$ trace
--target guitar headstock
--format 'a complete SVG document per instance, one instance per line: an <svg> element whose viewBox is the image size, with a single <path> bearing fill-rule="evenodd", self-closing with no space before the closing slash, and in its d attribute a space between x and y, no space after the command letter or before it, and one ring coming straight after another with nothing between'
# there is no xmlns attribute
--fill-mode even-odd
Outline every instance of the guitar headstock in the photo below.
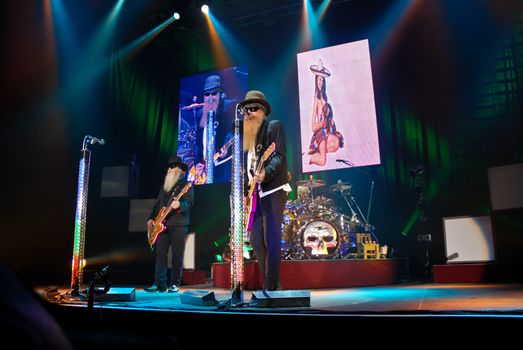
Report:
<svg viewBox="0 0 523 350"><path fill-rule="evenodd" d="M193 186L193 182L188 182L182 189L175 198L179 199Z"/></svg>
<svg viewBox="0 0 523 350"><path fill-rule="evenodd" d="M277 145L273 142L265 151L262 156L261 159L260 163L261 163L267 160L271 154L275 151L276 146Z"/></svg>

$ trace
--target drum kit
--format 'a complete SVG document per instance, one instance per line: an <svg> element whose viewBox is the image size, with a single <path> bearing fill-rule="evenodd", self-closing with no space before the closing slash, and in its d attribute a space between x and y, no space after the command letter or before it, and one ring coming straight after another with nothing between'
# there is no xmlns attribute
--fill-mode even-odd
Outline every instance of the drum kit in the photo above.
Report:
<svg viewBox="0 0 523 350"><path fill-rule="evenodd" d="M326 181L319 179L311 179L297 182L298 196L297 200L288 200L285 205L281 234L282 258L288 260L317 259L344 259L357 256L359 241L355 237L364 231L373 235L374 227L367 222L352 194L352 183L338 181L338 183L328 187L326 195L314 195L320 188L326 186ZM348 207L347 211L338 206L330 195L341 195Z"/></svg>

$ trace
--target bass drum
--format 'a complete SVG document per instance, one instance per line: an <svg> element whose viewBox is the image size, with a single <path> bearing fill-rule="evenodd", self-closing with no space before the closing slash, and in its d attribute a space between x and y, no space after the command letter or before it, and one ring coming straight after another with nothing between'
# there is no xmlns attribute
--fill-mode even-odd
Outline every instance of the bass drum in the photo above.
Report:
<svg viewBox="0 0 523 350"><path fill-rule="evenodd" d="M333 258L338 252L340 245L340 236L336 227L331 222L324 220L314 220L302 226L299 231L301 246L306 256L316 259L324 259Z"/></svg>

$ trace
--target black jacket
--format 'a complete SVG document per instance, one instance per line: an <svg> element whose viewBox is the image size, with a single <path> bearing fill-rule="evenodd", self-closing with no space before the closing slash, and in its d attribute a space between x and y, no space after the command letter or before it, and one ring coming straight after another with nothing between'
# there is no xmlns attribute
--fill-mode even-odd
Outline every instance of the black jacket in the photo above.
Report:
<svg viewBox="0 0 523 350"><path fill-rule="evenodd" d="M270 121L264 120L258 131L256 139L256 158L260 159L268 147L274 142L276 146L275 150L269 158L264 162L265 178L261 185L262 190L266 192L272 189L282 186L288 182L288 175L286 153L286 138L283 124L277 120ZM249 169L245 166L244 180L245 188L245 194L248 193L249 184L247 172ZM261 148L257 146L261 144Z"/></svg>
<svg viewBox="0 0 523 350"><path fill-rule="evenodd" d="M190 221L190 208L192 207L194 200L194 190L192 187L179 199L180 207L176 210L172 209L166 219L166 227L188 226ZM171 203L175 196L179 194L184 187L189 182L185 179L179 179L178 181L170 192L165 192L162 187L159 192L157 200L149 217L149 219L154 219L162 207L168 207Z"/></svg>

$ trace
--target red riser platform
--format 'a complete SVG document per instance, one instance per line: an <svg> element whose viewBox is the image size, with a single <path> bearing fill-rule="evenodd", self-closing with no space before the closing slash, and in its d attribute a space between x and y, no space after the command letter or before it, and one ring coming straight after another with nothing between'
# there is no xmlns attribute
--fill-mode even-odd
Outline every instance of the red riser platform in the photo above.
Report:
<svg viewBox="0 0 523 350"><path fill-rule="evenodd" d="M399 261L395 259L356 260L307 260L281 261L280 280L283 289L308 289L341 288L357 286L370 286L391 284L396 282L398 277ZM248 290L254 290L263 288L256 261L249 261L244 263L244 288ZM213 283L215 287L230 288L230 263L213 263L212 268Z"/></svg>

